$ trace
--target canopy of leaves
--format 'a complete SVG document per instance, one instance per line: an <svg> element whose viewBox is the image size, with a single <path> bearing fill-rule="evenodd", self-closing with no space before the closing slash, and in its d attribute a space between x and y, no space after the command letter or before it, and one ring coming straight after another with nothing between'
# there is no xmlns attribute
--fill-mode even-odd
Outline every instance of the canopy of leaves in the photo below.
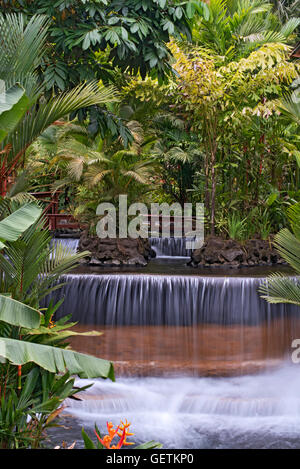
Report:
<svg viewBox="0 0 300 469"><path fill-rule="evenodd" d="M162 78L172 70L169 62L170 54L167 45L171 36L178 37L182 36L191 39L191 19L196 12L208 11L205 3L198 0L192 0L179 2L175 0L62 0L55 1L49 0L29 0L21 1L1 0L0 6L7 11L22 12L30 16L37 14L43 14L52 20L49 31L49 49L43 65L43 71L49 89L55 87L63 90L71 84L76 84L85 79L98 78L107 79L112 73L113 68L117 66L124 70L135 73L140 73L143 78L149 72ZM101 64L94 58L97 51L107 51L107 60Z"/></svg>

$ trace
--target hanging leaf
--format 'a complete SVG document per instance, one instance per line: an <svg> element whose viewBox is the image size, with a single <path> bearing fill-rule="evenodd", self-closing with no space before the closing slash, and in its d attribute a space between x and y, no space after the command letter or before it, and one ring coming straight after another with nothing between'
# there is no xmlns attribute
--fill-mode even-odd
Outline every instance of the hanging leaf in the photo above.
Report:
<svg viewBox="0 0 300 469"><path fill-rule="evenodd" d="M0 321L2 321L12 325L31 329L38 328L40 324L41 317L41 313L27 305L26 305L7 296L0 294Z"/></svg>
<svg viewBox="0 0 300 469"><path fill-rule="evenodd" d="M8 133L14 130L19 121L25 113L28 108L29 104L29 98L26 96L24 88L17 84L5 92L0 93L0 142L4 140Z"/></svg>
<svg viewBox="0 0 300 469"><path fill-rule="evenodd" d="M67 371L71 374L77 375L81 378L94 378L98 377L105 378L109 378L114 381L114 372L112 363L108 361L88 355L72 351L49 346L8 338L0 338L0 357L7 360L14 365L24 365L31 362L52 373L63 373Z"/></svg>
<svg viewBox="0 0 300 469"><path fill-rule="evenodd" d="M3 241L16 241L20 236L23 233L40 218L42 211L43 210L34 203L28 203L23 206L4 219L0 221L0 239Z"/></svg>

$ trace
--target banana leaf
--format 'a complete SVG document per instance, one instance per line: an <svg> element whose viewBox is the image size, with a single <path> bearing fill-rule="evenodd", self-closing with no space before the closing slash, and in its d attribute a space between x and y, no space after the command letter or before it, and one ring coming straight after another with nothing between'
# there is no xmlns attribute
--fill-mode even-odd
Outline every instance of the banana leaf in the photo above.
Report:
<svg viewBox="0 0 300 469"><path fill-rule="evenodd" d="M32 329L38 328L40 324L41 317L41 313L29 306L11 298L7 296L0 295L0 320L7 323L11 325Z"/></svg>
<svg viewBox="0 0 300 469"><path fill-rule="evenodd" d="M14 365L24 365L31 362L52 373L62 373L67 371L71 374L77 375L81 378L94 378L98 377L105 378L109 378L114 382L114 372L112 363L108 361L88 355L72 351L49 346L8 338L0 338L0 357L7 360Z"/></svg>

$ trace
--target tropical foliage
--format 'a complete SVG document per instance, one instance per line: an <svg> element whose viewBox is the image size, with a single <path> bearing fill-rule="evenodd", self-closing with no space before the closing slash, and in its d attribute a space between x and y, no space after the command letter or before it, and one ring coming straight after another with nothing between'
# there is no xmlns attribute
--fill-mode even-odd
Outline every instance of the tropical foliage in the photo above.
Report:
<svg viewBox="0 0 300 469"><path fill-rule="evenodd" d="M179 3L172 7L166 2L156 2L157 17L169 7L168 14L174 14L185 31L163 25L160 40L168 52L168 60L155 61L153 56L140 53L144 37L133 20L138 11L141 25L152 7L150 1L128 10L115 8L114 2L51 4L41 0L39 12L45 14L40 25L46 38L51 33L54 48L51 58L59 67L68 66L63 85L52 82L51 89L62 88L79 81L79 68L84 68L94 79L103 70L97 61L109 63L112 73L104 79L118 89L119 103L107 103L115 98L110 90L102 89L103 97L97 104L80 99L77 106L79 121L58 120L62 113L51 116L43 126L40 112L22 119L32 127L33 117L39 124L34 131L34 138L25 145L12 136L19 134L20 125L2 145L10 151L4 154L5 161L11 161L14 169L23 165L22 153L34 165L28 187L45 187L63 190L73 213L83 221L91 219L100 200L114 200L122 192L128 194L131 202L142 198L147 202L177 202L200 201L205 203L207 232L228 236L233 220L243 220L243 228L236 237L243 239L259 234L265 237L283 227L287 221L286 208L299 200L299 132L297 126L298 103L294 101L299 75L299 63L289 57L297 41L300 21L296 14L280 15L278 6L261 0L226 1L212 0L208 5L195 2ZM27 12L33 24L38 19L32 16L32 3L4 2L8 10ZM80 33L74 45L71 26L76 14L85 16L85 34ZM41 54L35 69L42 77L44 94L50 89L46 74L41 74L43 60L49 60L49 45ZM128 31L128 39L102 40L108 30L122 35L119 23ZM134 42L139 52L137 62L131 63L127 56L130 41ZM66 41L62 42L62 24L70 42L66 52ZM169 81L160 82L157 77L169 72ZM55 125L43 131L54 118ZM54 97L47 105L53 109ZM91 36L88 24L93 24ZM257 213L264 219L259 223ZM77 116L70 113L71 120Z"/></svg>
<svg viewBox="0 0 300 469"><path fill-rule="evenodd" d="M297 276L300 276L300 205L298 204L289 208L288 213L292 230L292 232L287 228L281 230L275 237L274 244L283 259L290 265ZM278 273L276 273L269 276L267 281L260 288L261 296L270 303L290 303L300 306L300 287L298 281L288 276Z"/></svg>
<svg viewBox="0 0 300 469"><path fill-rule="evenodd" d="M283 258L299 273L300 240L299 209L300 198L299 63L297 56L300 20L296 1L267 2L262 0L211 0L207 3L196 0L139 0L19 1L1 0L0 5L0 280L0 446L4 448L39 447L46 428L54 423L62 408L63 401L77 393L73 375L114 379L112 363L69 350L66 340L75 334L69 316L56 322L54 316L60 302L41 309L42 300L60 286L60 275L71 270L86 253L75 254L60 246L54 248L34 193L44 188L59 193L60 203L79 220L94 226L97 205L102 201L116 201L120 194L128 194L128 202L204 202L206 211L206 233L242 240L255 236L267 239L276 231L275 244ZM287 278L275 276L260 290L268 301L300 304L299 285ZM115 429L110 426L104 439L96 427L97 446L82 432L87 447L112 447L112 438L118 434L120 447L126 443L126 423ZM151 442L144 447L158 447Z"/></svg>
<svg viewBox="0 0 300 469"><path fill-rule="evenodd" d="M50 22L43 16L35 16L26 24L22 15L4 15L0 11L0 37L3 38L0 54L0 78L3 88L1 100L8 109L2 116L6 126L0 127L2 136L1 151L1 167L0 182L2 186L2 196L6 192L7 180L16 170L24 165L25 152L29 145L50 125L62 117L83 107L102 104L116 98L114 89L101 87L95 82L80 84L72 90L45 100L42 94L45 84L38 82L37 69L45 52L47 33ZM6 112L10 112L11 120L8 120Z"/></svg>
<svg viewBox="0 0 300 469"><path fill-rule="evenodd" d="M179 2L171 0L128 0L121 2L114 0L66 1L62 0L53 3L51 0L19 1L2 0L0 4L6 11L26 13L30 17L38 13L44 15L51 20L49 35L51 39L47 52L41 67L48 89L54 87L63 91L71 85L75 86L83 80L92 78L111 79L115 67L135 73L140 73L143 78L148 72L162 78L171 71L169 60L170 54L167 44L171 36L182 36L191 37L191 21L196 11L201 13L207 11L206 3L196 0Z"/></svg>
<svg viewBox="0 0 300 469"><path fill-rule="evenodd" d="M62 248L55 251L50 246L49 233L43 227L42 210L34 203L28 203L15 210L16 202L5 198L2 204L2 214L12 212L0 221L0 234L2 245L1 261L0 312L0 394L1 404L0 427L0 446L4 448L27 447L38 447L46 427L55 419L62 409L61 405L65 398L73 396L77 391L74 387L74 374L85 378L98 377L114 379L112 364L106 361L69 350L65 339L77 333L69 330L75 323L64 324L71 318L66 318L54 323L53 316L59 304L53 307L51 303L43 313L39 306L42 298L59 285L53 285L60 275L76 265L81 255L75 255Z"/></svg>

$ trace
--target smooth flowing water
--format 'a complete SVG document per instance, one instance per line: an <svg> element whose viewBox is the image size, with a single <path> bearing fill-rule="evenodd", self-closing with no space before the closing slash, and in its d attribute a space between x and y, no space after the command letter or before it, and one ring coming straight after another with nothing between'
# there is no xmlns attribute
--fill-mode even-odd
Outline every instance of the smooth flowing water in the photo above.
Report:
<svg viewBox="0 0 300 469"><path fill-rule="evenodd" d="M154 439L163 443L164 448L211 448L215 449L226 448L299 448L300 444L300 370L294 366L284 366L274 371L259 374L227 378L190 378L186 377L170 378L119 378L116 383L96 380L91 388L85 392L83 401L70 401L67 413L73 416L64 422L71 427L68 433L60 430L60 437L69 443L77 440L76 448L82 446L79 430L82 425L93 438L93 428L95 423L105 432L107 420L117 424L126 418L132 423L131 428L135 435L131 440L137 442L148 441ZM82 380L76 384L84 385L92 382L87 380Z"/></svg>
<svg viewBox="0 0 300 469"><path fill-rule="evenodd" d="M95 329L104 333L99 337L79 337L70 339L74 349L114 361L116 383L105 380L78 380L78 386L93 382L93 386L82 394L82 401L69 400L63 421L71 430L55 430L55 441L77 442L76 448L82 446L80 431L82 425L92 435L95 422L104 434L107 419L117 425L122 418L131 421L136 443L156 439L167 448L300 448L300 364L291 363L292 341L300 337L300 316L298 307L284 304L271 305L260 298L257 288L272 269L194 269L185 265L185 260L161 258L150 262L146 268L80 268L60 280L68 282L54 297L66 297L57 317L71 313L79 323L75 328L79 331Z"/></svg>
<svg viewBox="0 0 300 469"><path fill-rule="evenodd" d="M73 319L83 324L112 325L116 326L145 325L186 326L211 323L226 325L238 324L243 325L257 325L275 319L298 314L298 308L292 305L278 304L271 305L261 299L257 291L260 284L264 281L264 277L249 277L250 271L247 277L204 276L202 271L196 275L160 274L119 272L107 273L99 268L98 273L80 273L68 274L61 277L61 282L66 283L62 288L53 295L56 300L63 295L65 300L56 317L66 314L72 314Z"/></svg>
<svg viewBox="0 0 300 469"><path fill-rule="evenodd" d="M194 237L186 238L168 238L154 237L149 239L150 245L155 252L157 257L190 257L192 250L186 248L186 240L191 241L195 239ZM53 244L55 245L59 242L68 247L76 251L78 247L79 239L73 238L53 238Z"/></svg>

